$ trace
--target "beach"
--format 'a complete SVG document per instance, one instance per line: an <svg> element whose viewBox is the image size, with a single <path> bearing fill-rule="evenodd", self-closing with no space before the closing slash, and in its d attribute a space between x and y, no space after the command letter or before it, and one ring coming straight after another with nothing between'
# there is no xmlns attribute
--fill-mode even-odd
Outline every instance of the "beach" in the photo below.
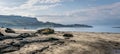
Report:
<svg viewBox="0 0 120 54"><path fill-rule="evenodd" d="M73 31L75 32L70 31L72 32L66 31L55 31L55 33L53 34L46 34L48 35L40 34L36 34L29 36L18 36L23 33L27 33L32 34L36 32L36 30L32 30L18 29L12 29L16 32L14 33L7 33L5 32L5 28L1 28L0 30L3 35L4 33L4 37L1 37L0 42L0 54L120 54L120 33L116 33L100 32L77 32ZM72 34L73 36L74 37L67 38L63 36L65 34Z"/></svg>

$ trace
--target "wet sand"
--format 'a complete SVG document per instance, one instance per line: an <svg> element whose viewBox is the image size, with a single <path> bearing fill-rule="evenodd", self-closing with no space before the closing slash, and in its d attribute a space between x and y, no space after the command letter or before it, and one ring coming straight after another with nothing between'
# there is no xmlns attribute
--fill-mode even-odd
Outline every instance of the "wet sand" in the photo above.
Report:
<svg viewBox="0 0 120 54"><path fill-rule="evenodd" d="M120 54L120 34L118 33L104 33L100 32L102 33L90 32L62 32L56 31L55 34L45 35L39 34L31 36L23 37L19 37L17 36L21 34L22 33L33 33L37 32L34 30L30 31L32 30L17 29L14 29L16 33L8 33L4 32L4 29L0 29L1 31L5 36L0 39L0 54ZM66 38L62 36L67 33L73 34L73 37L69 38L71 39L66 39Z"/></svg>

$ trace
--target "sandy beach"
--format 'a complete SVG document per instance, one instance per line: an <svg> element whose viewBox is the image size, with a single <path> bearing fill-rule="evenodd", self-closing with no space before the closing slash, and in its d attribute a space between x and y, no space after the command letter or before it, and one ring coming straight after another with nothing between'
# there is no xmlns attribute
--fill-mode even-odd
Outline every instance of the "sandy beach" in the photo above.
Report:
<svg viewBox="0 0 120 54"><path fill-rule="evenodd" d="M41 34L37 34L29 36L24 37L20 36L19 35L23 33L27 33L32 34L36 32L35 30L31 30L17 29L12 29L17 33L7 33L3 30L5 30L5 28L1 28L0 31L5 35L2 37L0 37L0 54L120 54L120 33L108 33L98 32L100 33L92 32L65 32L55 31L55 33L53 34L45 35ZM62 36L67 33L68 35L68 33L73 35L73 37L71 37L68 39L66 39L66 38Z"/></svg>

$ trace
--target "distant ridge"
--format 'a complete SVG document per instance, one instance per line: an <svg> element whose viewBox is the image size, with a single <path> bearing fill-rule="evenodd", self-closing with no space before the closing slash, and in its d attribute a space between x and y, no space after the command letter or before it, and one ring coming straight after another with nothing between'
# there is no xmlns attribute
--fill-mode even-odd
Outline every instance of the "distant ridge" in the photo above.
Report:
<svg viewBox="0 0 120 54"><path fill-rule="evenodd" d="M32 26L45 27L93 27L88 25L83 24L79 24L65 25L57 23L49 22L45 22L45 23L41 21L38 21L36 18L32 17L19 16L11 15L0 15L0 26Z"/></svg>

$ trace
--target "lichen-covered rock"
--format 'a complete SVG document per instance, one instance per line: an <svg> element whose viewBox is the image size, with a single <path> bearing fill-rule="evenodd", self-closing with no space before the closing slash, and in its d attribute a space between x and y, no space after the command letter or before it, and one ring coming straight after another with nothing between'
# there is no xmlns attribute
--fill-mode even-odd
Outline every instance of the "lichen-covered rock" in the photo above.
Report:
<svg viewBox="0 0 120 54"><path fill-rule="evenodd" d="M43 34L53 34L54 33L54 29L46 28L45 29L41 29L36 32L36 33Z"/></svg>
<svg viewBox="0 0 120 54"><path fill-rule="evenodd" d="M8 33L15 33L15 31L9 28L6 28L5 32Z"/></svg>

